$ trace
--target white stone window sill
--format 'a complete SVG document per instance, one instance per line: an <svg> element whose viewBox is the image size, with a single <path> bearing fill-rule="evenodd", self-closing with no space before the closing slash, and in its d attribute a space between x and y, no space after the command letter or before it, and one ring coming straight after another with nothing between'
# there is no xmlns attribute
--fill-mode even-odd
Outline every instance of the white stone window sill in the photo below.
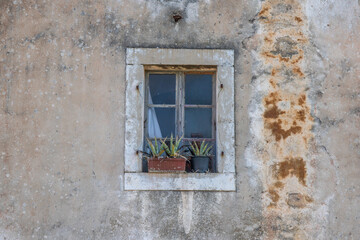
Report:
<svg viewBox="0 0 360 240"><path fill-rule="evenodd" d="M164 190L187 191L236 191L235 180L235 173L166 173L125 173L125 190Z"/></svg>

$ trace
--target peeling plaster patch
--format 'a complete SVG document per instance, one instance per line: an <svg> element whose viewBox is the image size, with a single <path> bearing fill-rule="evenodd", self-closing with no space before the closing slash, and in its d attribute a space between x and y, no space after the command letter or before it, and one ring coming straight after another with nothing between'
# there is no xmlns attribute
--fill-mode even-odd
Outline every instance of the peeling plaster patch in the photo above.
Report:
<svg viewBox="0 0 360 240"><path fill-rule="evenodd" d="M291 207L296 208L304 208L307 204L308 202L312 202L313 200L309 196L301 194L302 193L289 193L288 196L287 200L287 204Z"/></svg>

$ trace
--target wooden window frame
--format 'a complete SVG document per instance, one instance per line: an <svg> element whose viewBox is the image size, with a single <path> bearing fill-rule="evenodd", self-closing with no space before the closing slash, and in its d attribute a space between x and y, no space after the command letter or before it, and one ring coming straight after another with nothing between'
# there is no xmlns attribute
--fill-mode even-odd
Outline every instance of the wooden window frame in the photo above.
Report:
<svg viewBox="0 0 360 240"><path fill-rule="evenodd" d="M175 131L174 136L184 136L183 141L188 143L194 141L204 141L211 142L216 146L216 66L207 67L185 66L153 66L149 65L145 67L145 98L144 117L145 115L144 124L144 146L146 146L146 139L155 140L149 137L148 132L148 126L147 121L149 108L175 108ZM212 105L187 104L185 102L185 74L206 74L212 76ZM211 121L212 131L210 138L185 138L185 108L212 108L212 117ZM175 104L149 104L149 74L173 74L176 76L175 91ZM216 173L216 157L211 159L211 171Z"/></svg>

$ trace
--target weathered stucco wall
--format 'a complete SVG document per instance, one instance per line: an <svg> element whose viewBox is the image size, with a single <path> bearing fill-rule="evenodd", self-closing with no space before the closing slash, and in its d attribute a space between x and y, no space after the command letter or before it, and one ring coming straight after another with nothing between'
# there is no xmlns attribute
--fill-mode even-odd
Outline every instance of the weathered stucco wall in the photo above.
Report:
<svg viewBox="0 0 360 240"><path fill-rule="evenodd" d="M154 0L72 1L2 0L0 4L0 108L0 239L294 239L359 239L360 197L360 135L360 6L357 0L308 0L222 1L206 0L170 1ZM125 90L125 52L127 47L197 48L235 49L236 170L237 174L237 192L123 191L124 162ZM184 17L176 23L172 17L175 12Z"/></svg>

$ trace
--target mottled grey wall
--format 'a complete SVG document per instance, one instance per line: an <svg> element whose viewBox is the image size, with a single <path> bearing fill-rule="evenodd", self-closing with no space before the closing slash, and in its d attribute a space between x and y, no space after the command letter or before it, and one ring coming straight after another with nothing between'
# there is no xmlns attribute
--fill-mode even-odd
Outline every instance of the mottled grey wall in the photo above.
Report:
<svg viewBox="0 0 360 240"><path fill-rule="evenodd" d="M215 1L145 0L74 1L1 0L0 8L0 239L246 239L359 239L360 197L360 135L360 6L357 0L315 0L311 1L287 0L246 1L242 0ZM214 192L123 192L123 165L125 110L125 51L127 47L197 48L235 49L236 151L237 191L228 193ZM172 17L175 12L184 18L175 23Z"/></svg>

